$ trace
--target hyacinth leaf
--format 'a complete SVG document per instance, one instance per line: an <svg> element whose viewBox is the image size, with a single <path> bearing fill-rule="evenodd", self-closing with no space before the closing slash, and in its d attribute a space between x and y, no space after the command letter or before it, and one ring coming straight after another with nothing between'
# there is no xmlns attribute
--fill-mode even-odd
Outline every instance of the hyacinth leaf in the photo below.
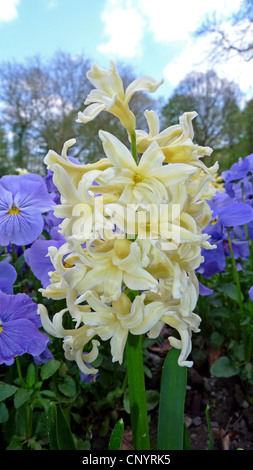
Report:
<svg viewBox="0 0 253 470"><path fill-rule="evenodd" d="M50 403L48 410L47 418L48 422L48 433L50 448L52 450L77 450L73 437L73 435L68 424L60 405L56 405L55 403Z"/></svg>
<svg viewBox="0 0 253 470"><path fill-rule="evenodd" d="M186 425L184 425L184 444L183 449L186 450L191 450L191 442L189 433L188 429Z"/></svg>
<svg viewBox="0 0 253 470"><path fill-rule="evenodd" d="M187 368L178 365L178 359L180 352L176 349L172 348L167 355L164 364L162 373L159 410L157 448L159 450L184 450L184 438L185 434L184 419L185 396L186 392L187 376Z"/></svg>
<svg viewBox="0 0 253 470"><path fill-rule="evenodd" d="M112 432L109 443L108 450L120 450L123 436L124 428L124 424L123 419L120 419L116 424Z"/></svg>

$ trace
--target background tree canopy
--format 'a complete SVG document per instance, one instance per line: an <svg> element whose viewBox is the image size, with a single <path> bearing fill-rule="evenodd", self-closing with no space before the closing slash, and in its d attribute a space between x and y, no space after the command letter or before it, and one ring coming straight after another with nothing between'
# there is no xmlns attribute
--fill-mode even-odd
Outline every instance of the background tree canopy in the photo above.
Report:
<svg viewBox="0 0 253 470"><path fill-rule="evenodd" d="M83 56L74 56L59 50L49 61L43 61L37 56L28 58L25 63L21 63L8 61L0 64L0 151L1 175L13 172L18 168L43 174L45 171L43 159L49 149L61 152L64 142L70 138L77 137L78 145L71 148L70 155L77 158L82 162L91 162L103 156L101 143L98 134L99 128L111 132L127 145L128 138L124 130L114 116L102 112L97 119L85 125L76 122L77 113L84 108L84 101L91 88L90 83L85 76L91 65L91 60ZM234 82L219 78L212 69L205 73L199 72L190 72L178 85L167 101L163 99L141 93L137 94L134 101L130 106L137 118L137 128L145 128L146 122L143 111L152 107L161 113L163 128L178 123L179 118L185 111L197 111L198 115L194 122L195 141L200 145L211 146L214 150L211 160L220 160L221 170L229 167L234 160L253 152L253 100L245 101L240 90ZM131 67L118 64L118 68L125 86L136 78Z"/></svg>

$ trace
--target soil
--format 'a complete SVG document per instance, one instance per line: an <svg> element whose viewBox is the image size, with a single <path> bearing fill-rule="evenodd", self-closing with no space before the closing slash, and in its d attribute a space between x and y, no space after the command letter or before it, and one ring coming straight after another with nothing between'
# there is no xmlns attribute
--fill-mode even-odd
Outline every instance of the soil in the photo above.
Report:
<svg viewBox="0 0 253 470"><path fill-rule="evenodd" d="M187 384L185 406L185 424L188 430L191 450L207 450L210 442L210 437L207 422L206 411L209 407L209 417L211 424L213 445L212 450L234 450L241 449L246 451L253 450L253 386L240 380L239 376L227 378L218 378L211 375L210 370L211 361L215 360L215 351L209 351L209 359L205 365L199 366L194 364L192 368L187 368ZM165 339L162 343L157 343L150 348L148 357L149 367L152 373L152 378L147 380L146 384L148 390L160 390L161 374L163 363L168 352L171 347L169 341ZM121 446L121 450L133 450L132 437L129 414L123 412L122 407L117 415L123 418L125 429ZM157 405L150 413L150 431L151 449L156 449L157 428L159 408ZM96 450L106 449L108 444L100 434L100 426L99 421L94 429L92 448ZM167 331L164 337L168 337Z"/></svg>
<svg viewBox="0 0 253 470"><path fill-rule="evenodd" d="M188 369L188 373L185 407L185 423L188 429L191 446L191 450L207 450L210 440L207 423L206 413L207 405L209 408L209 415L212 429L213 443L213 450L235 450L239 449L248 450L253 450L253 387L246 383L242 382L238 376L227 378L219 378L212 376L209 372L210 367L199 368L195 365ZM170 347L169 343L165 342L162 351L160 345L151 349L149 358L152 364L153 372L153 377L150 384L151 388L159 388L160 384L160 373L156 376L155 371L161 371L162 366L167 352ZM158 407L151 412L150 431L151 441L156 439L158 414ZM126 428L122 444L122 449L132 449L131 432L130 428Z"/></svg>

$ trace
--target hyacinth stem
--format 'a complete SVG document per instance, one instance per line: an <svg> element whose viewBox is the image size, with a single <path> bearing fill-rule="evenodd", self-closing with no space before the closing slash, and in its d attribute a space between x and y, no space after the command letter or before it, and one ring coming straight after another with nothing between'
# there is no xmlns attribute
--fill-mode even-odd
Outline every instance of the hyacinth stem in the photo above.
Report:
<svg viewBox="0 0 253 470"><path fill-rule="evenodd" d="M131 422L132 428L134 450L150 450L148 419L146 397L145 383L143 363L142 336L140 335L133 335L129 332L126 348L127 370L130 405Z"/></svg>
<svg viewBox="0 0 253 470"><path fill-rule="evenodd" d="M133 157L136 163L137 165L138 163L138 156L136 142L136 135L135 131L131 131L130 133L131 141L131 148Z"/></svg>

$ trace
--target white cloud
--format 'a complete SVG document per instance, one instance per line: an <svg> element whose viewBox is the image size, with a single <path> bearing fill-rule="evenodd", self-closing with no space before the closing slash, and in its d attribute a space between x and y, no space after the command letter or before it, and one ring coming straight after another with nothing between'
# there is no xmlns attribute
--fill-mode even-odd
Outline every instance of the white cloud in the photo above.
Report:
<svg viewBox="0 0 253 470"><path fill-rule="evenodd" d="M18 3L19 5L19 0L0 0L0 22L8 22L13 20L17 18L18 14L17 9Z"/></svg>
<svg viewBox="0 0 253 470"><path fill-rule="evenodd" d="M123 57L133 57L141 52L142 40L146 31L150 33L155 43L168 43L180 40L187 40L189 34L195 30L204 14L217 9L220 15L227 14L237 9L242 0L213 0L211 2L196 0L183 0L175 2L170 0L107 0L105 8L102 14L102 20L104 24L104 36L108 38L106 42L98 46L99 51L109 55L114 54Z"/></svg>
<svg viewBox="0 0 253 470"><path fill-rule="evenodd" d="M193 0L189 1L185 0L178 1L164 0L140 0L137 2L143 14L148 18L149 28L150 32L153 34L155 42L170 42L180 40L185 40L191 32L195 31L198 26L201 19L206 13L216 10L218 11L220 15L226 14L227 15L232 11L238 8L241 0L212 0L212 2L207 1Z"/></svg>
<svg viewBox="0 0 253 470"><path fill-rule="evenodd" d="M235 54L230 57L229 60L226 60L212 64L208 59L208 52L210 49L210 45L213 39L213 35L211 34L204 37L200 37L194 41L189 37L185 48L181 54L175 59L169 63L168 63L163 72L166 79L175 87L179 82L185 78L186 74L192 71L198 71L205 72L209 69L214 69L220 78L225 78L230 81L237 83L243 92L251 96L253 91L252 84L252 75L250 72L250 63L244 60L240 54ZM233 38L234 34L233 28L224 24L228 37Z"/></svg>
<svg viewBox="0 0 253 470"><path fill-rule="evenodd" d="M131 6L131 2L127 5L123 5L127 2L109 0L105 9L102 14L102 19L105 25L104 34L109 37L108 41L98 46L98 50L103 53L110 55L118 55L121 57L132 57L138 55L140 44L142 39L145 22L140 13L136 9Z"/></svg>
<svg viewBox="0 0 253 470"><path fill-rule="evenodd" d="M168 0L106 0L105 7L102 13L102 20L104 24L104 33L105 41L97 47L99 51L111 58L116 58L138 59L142 54L142 47L148 33L150 45L152 40L156 53L159 53L159 44L168 46L168 51L172 42L179 41L185 45L184 50L166 66L163 72L165 78L174 88L191 70L199 70L204 72L210 68L207 58L211 37L207 36L196 39L191 35L201 23L205 15L214 12L220 17L227 17L233 12L238 10L242 0L212 0L212 2L196 0L180 0L176 1ZM246 92L250 90L252 95L252 77L249 71L249 63L242 60L238 55L227 61L213 67L219 76L238 83L242 90ZM150 55L151 61L153 52L150 48ZM233 27L230 32L233 34Z"/></svg>

